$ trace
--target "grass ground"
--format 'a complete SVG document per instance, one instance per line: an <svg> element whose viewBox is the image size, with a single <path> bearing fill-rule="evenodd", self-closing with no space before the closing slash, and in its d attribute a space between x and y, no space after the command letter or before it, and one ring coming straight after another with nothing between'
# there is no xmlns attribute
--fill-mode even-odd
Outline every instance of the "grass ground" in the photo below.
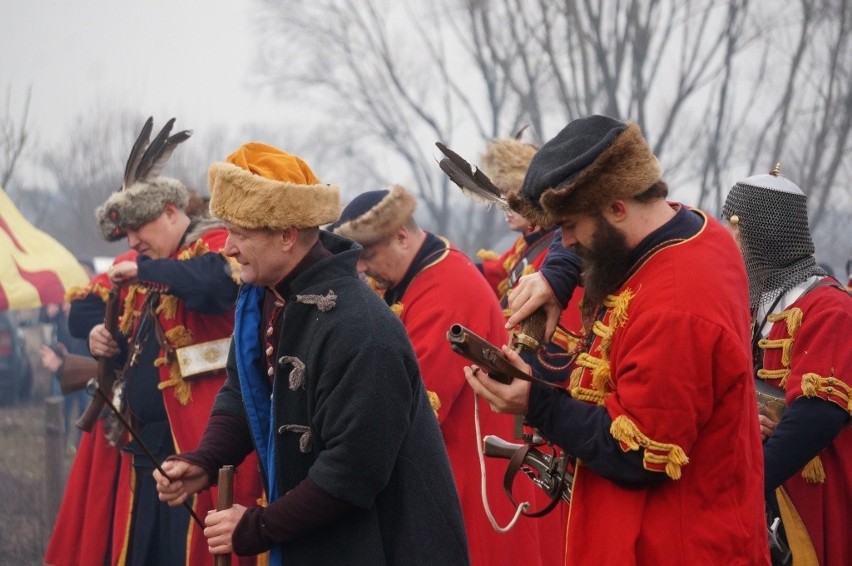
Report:
<svg viewBox="0 0 852 566"><path fill-rule="evenodd" d="M37 565L42 563L43 551L49 534L44 511L46 501L44 464L45 458L45 410L42 402L35 402L25 405L0 408L0 526L0 565Z"/></svg>

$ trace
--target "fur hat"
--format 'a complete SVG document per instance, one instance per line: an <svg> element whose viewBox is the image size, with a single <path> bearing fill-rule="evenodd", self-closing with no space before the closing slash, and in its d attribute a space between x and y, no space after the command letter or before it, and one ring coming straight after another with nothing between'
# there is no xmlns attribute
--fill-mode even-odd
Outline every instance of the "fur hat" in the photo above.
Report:
<svg viewBox="0 0 852 566"><path fill-rule="evenodd" d="M333 231L357 242L363 246L367 246L380 242L394 234L398 230L410 219L417 205L415 197L399 185L394 185L388 189L376 190L363 193L351 201L344 209L339 219L332 227Z"/></svg>
<svg viewBox="0 0 852 566"><path fill-rule="evenodd" d="M538 148L532 144L526 143L513 138L497 138L490 141L480 159L482 170L499 189L504 198L520 191L525 175L532 159Z"/></svg>
<svg viewBox="0 0 852 566"><path fill-rule="evenodd" d="M185 209L190 199L190 192L180 181L159 175L175 148L191 136L193 132L186 130L170 135L176 118L171 118L151 141L151 135L153 128L153 117L149 117L145 123L131 150L125 169L122 187L108 198L105 203L96 209L95 214L103 238L108 241L115 241L125 237L127 229L136 230L159 217L163 212L167 204L171 203L181 210Z"/></svg>
<svg viewBox="0 0 852 566"><path fill-rule="evenodd" d="M170 202L183 211L189 201L190 194L187 188L178 180L166 177L156 177L148 181L138 182L127 189L113 193L104 204L96 209L96 216L102 236L106 241L114 241L124 238L128 229L135 230L159 217Z"/></svg>
<svg viewBox="0 0 852 566"><path fill-rule="evenodd" d="M541 226L551 226L559 223L567 216L578 213L591 213L599 211L602 205L611 200L635 196L645 191L661 178L661 167L635 123L628 124L605 116L596 115L572 121L552 139L543 145L532 159L520 193L507 198L511 207L531 222Z"/></svg>
<svg viewBox="0 0 852 566"><path fill-rule="evenodd" d="M225 221L250 229L268 228L278 230L291 227L300 228L318 227L335 221L340 213L339 190L337 186L322 184L305 162L298 157L263 143L251 142L242 146L226 158L226 162L212 164L209 169L210 209L213 214Z"/></svg>

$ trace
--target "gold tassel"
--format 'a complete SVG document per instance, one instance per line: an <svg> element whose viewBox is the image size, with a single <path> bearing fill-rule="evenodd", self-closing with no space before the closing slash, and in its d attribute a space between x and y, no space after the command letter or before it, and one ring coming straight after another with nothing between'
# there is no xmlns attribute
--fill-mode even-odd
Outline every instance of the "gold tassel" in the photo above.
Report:
<svg viewBox="0 0 852 566"><path fill-rule="evenodd" d="M430 405L435 415L436 419L438 418L439 411L441 407L441 402L439 398L438 394L433 391L427 391L427 393Z"/></svg>
<svg viewBox="0 0 852 566"><path fill-rule="evenodd" d="M476 252L476 258L483 261L495 260L501 257L494 250L481 249Z"/></svg>
<svg viewBox="0 0 852 566"><path fill-rule="evenodd" d="M807 482L815 484L825 482L825 471L823 465L819 456L816 456L808 462L803 468L801 474L802 478L806 480Z"/></svg>
<svg viewBox="0 0 852 566"><path fill-rule="evenodd" d="M160 303L155 311L158 315L162 314L166 320L174 320L178 306L178 300L176 296L172 295L162 295L160 301Z"/></svg>
<svg viewBox="0 0 852 566"><path fill-rule="evenodd" d="M178 348L190 345L193 343L191 331L184 326L179 325L165 332L165 336L169 344L174 348Z"/></svg>
<svg viewBox="0 0 852 566"><path fill-rule="evenodd" d="M392 311L396 316L401 317L404 307L402 303L398 302L390 306L390 307Z"/></svg>
<svg viewBox="0 0 852 566"><path fill-rule="evenodd" d="M196 240L191 246L180 253L177 257L178 260L186 260L206 254L210 251L208 245L202 240Z"/></svg>
<svg viewBox="0 0 852 566"><path fill-rule="evenodd" d="M610 318L610 326L614 329L623 326L628 319L627 310L629 304L635 295L631 289L627 288L617 296L609 295L603 300L603 305L612 311Z"/></svg>
<svg viewBox="0 0 852 566"><path fill-rule="evenodd" d="M606 360L601 360L599 364L592 370L592 381L594 389L605 394L611 390L610 383L610 379L611 375L609 362Z"/></svg>
<svg viewBox="0 0 852 566"><path fill-rule="evenodd" d="M674 480L680 479L682 466L687 464L689 460L683 449L675 444L657 442L650 439L640 431L633 421L624 415L620 415L613 422L610 428L610 433L615 439L624 444L631 450L637 450L644 447L643 461L647 470L649 464L660 464L665 463L665 473Z"/></svg>
<svg viewBox="0 0 852 566"><path fill-rule="evenodd" d="M178 363L175 361L170 365L169 372L169 379L158 383L158 389L161 391L169 387L174 387L174 395L179 402L183 405L187 405L191 400L191 389L189 383L183 379Z"/></svg>

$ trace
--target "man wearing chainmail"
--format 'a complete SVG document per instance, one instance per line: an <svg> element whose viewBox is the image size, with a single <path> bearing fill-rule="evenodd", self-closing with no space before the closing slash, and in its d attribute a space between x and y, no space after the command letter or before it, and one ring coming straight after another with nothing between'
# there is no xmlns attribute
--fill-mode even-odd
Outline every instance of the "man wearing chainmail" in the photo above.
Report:
<svg viewBox="0 0 852 566"><path fill-rule="evenodd" d="M226 383L218 395L203 440L194 452L177 456L162 465L172 481L155 472L161 499L175 505L214 482L220 465L238 463L252 451L259 455L269 505L236 506L207 516L206 534L211 551L251 555L270 550L270 565L422 565L463 566L469 563L464 527L447 455L422 382L416 358L401 322L359 277L355 269L361 249L356 243L318 228L339 218L339 188L321 183L304 160L266 144L249 142L210 169L211 212L225 221L229 232L225 252L240 264L242 280Z"/></svg>
<svg viewBox="0 0 852 566"><path fill-rule="evenodd" d="M756 175L736 183L728 195L722 212L742 250L749 279L753 327L753 345L757 379L777 387L787 406L779 421L762 414L760 420L764 444L766 498L771 510L778 510L795 563L840 566L852 563L852 431L849 427L852 395L852 299L837 280L826 275L816 262L808 222L806 194L775 168L770 174Z"/></svg>

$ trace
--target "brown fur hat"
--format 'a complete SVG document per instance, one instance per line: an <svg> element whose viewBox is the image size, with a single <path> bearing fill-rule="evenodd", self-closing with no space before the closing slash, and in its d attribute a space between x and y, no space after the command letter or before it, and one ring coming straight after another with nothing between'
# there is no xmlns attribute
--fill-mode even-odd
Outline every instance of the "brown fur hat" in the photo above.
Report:
<svg viewBox="0 0 852 566"><path fill-rule="evenodd" d="M360 194L345 207L338 221L333 226L333 231L357 242L363 246L368 246L382 241L389 237L407 223L416 209L417 203L415 197L399 185L394 185L387 189L371 191Z"/></svg>
<svg viewBox="0 0 852 566"><path fill-rule="evenodd" d="M140 181L123 190L114 193L94 212L103 238L108 241L114 241L124 238L128 229L135 230L159 217L163 212L167 204L171 203L181 210L185 209L189 201L190 194L187 188L178 180L166 177L155 177L146 181Z"/></svg>
<svg viewBox="0 0 852 566"><path fill-rule="evenodd" d="M520 193L509 197L510 207L538 226L551 226L562 223L567 216L579 213L595 213L612 200L635 196L645 191L661 178L662 168L635 123L627 124L605 116L592 116L573 121L551 140L544 144L533 158Z"/></svg>
<svg viewBox="0 0 852 566"><path fill-rule="evenodd" d="M538 148L532 144L526 143L513 138L497 138L490 141L480 159L481 169L500 190L503 198L520 191L526 172L533 157Z"/></svg>
<svg viewBox="0 0 852 566"><path fill-rule="evenodd" d="M302 229L321 226L335 221L340 213L339 188L333 185L322 184L307 164L298 157L262 143L252 142L244 145L226 158L226 162L212 164L209 169L210 209L213 214L225 221L250 229L265 228L279 230L293 227Z"/></svg>

